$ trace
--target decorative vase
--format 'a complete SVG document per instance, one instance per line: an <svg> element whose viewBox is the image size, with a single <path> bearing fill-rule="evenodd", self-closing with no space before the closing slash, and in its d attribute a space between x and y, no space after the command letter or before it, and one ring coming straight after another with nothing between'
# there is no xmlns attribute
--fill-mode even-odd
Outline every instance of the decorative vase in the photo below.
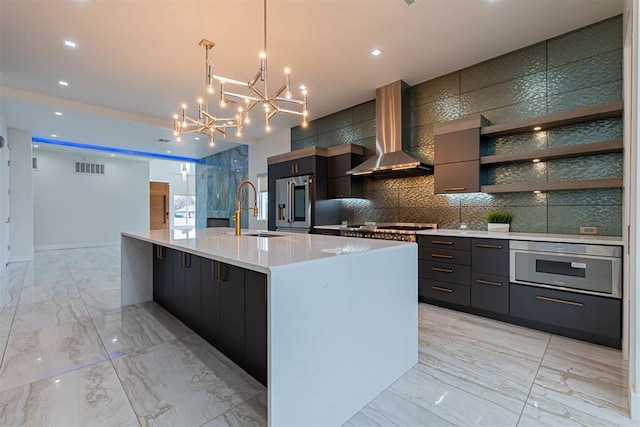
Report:
<svg viewBox="0 0 640 427"><path fill-rule="evenodd" d="M488 223L487 230L490 232L509 232L510 228L510 224L508 223Z"/></svg>

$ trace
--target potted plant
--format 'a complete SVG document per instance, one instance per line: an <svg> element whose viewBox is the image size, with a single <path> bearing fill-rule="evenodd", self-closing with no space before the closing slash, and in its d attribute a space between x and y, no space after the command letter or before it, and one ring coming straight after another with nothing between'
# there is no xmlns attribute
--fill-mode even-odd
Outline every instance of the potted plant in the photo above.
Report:
<svg viewBox="0 0 640 427"><path fill-rule="evenodd" d="M488 223L488 231L501 232L509 232L510 224L513 218L513 214L507 212L501 211L494 211L486 214L485 217Z"/></svg>

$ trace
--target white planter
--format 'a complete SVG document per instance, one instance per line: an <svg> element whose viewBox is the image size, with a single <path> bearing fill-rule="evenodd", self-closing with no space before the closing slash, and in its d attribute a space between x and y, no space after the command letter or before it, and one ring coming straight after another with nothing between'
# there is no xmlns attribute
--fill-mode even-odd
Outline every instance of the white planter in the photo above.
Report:
<svg viewBox="0 0 640 427"><path fill-rule="evenodd" d="M487 228L488 232L509 232L510 228L510 224L506 223L488 223Z"/></svg>

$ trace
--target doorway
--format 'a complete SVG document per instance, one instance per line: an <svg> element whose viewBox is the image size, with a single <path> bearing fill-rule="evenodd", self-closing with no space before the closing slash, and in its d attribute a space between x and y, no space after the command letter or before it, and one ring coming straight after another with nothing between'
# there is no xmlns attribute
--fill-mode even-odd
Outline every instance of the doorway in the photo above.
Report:
<svg viewBox="0 0 640 427"><path fill-rule="evenodd" d="M150 230L167 229L169 228L169 198L170 194L169 183L159 182L150 182Z"/></svg>

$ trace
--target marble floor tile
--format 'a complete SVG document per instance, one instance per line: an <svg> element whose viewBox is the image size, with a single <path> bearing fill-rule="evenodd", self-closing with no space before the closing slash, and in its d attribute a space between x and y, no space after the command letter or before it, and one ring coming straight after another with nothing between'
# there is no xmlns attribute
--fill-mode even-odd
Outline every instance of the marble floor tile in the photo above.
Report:
<svg viewBox="0 0 640 427"><path fill-rule="evenodd" d="M58 375L109 359L105 349L92 323L88 322L82 323L64 323L64 324L26 333L10 335L6 345L6 349L0 371L0 390L5 390Z"/></svg>
<svg viewBox="0 0 640 427"><path fill-rule="evenodd" d="M526 408L523 414L523 424L537 423L550 425L567 422L580 423L584 425L619 425L628 417L627 382L627 362L623 360L621 351L588 343L557 336L553 336L543 359Z"/></svg>
<svg viewBox="0 0 640 427"><path fill-rule="evenodd" d="M28 304L42 302L49 300L53 300L59 302L63 302L66 300L81 297L72 281L53 281L46 284L41 284L24 286L20 295L19 304Z"/></svg>
<svg viewBox="0 0 640 427"><path fill-rule="evenodd" d="M0 278L0 305L6 304L6 299L10 297L11 298L17 298L23 286L25 280L24 276L13 276L9 277L4 277Z"/></svg>
<svg viewBox="0 0 640 427"><path fill-rule="evenodd" d="M200 348L196 355L193 351L195 344L186 344L181 340L175 340L125 355L112 361L125 390L140 420L143 425L200 425L252 398L261 392L254 389L237 376L210 352L206 358L206 348Z"/></svg>
<svg viewBox="0 0 640 427"><path fill-rule="evenodd" d="M104 362L51 378L29 384L0 393L0 425L9 426L138 426L138 420L110 363Z"/></svg>
<svg viewBox="0 0 640 427"><path fill-rule="evenodd" d="M122 309L121 304L121 293L120 288L100 293L90 293L82 292L81 297L89 314L92 318L96 318L120 311Z"/></svg>
<svg viewBox="0 0 640 427"><path fill-rule="evenodd" d="M10 334L13 323L14 318L17 307L17 302L10 304L4 305L0 307L0 336L6 336Z"/></svg>
<svg viewBox="0 0 640 427"><path fill-rule="evenodd" d="M90 319L83 302L81 298L71 298L64 301L49 300L28 304L18 305L12 325L11 334L15 334L27 332L36 331L57 325L61 325L66 323L85 322Z"/></svg>
<svg viewBox="0 0 640 427"><path fill-rule="evenodd" d="M502 390L508 390L511 397L524 400L530 389L550 338L550 334L534 331L492 320L443 309L435 309L420 303L419 310L420 321L419 342L419 361L426 366L436 367L439 371L453 373L461 377L470 378L470 384L485 383Z"/></svg>
<svg viewBox="0 0 640 427"><path fill-rule="evenodd" d="M24 276L26 272L26 269L28 265L28 262L18 262L14 263L10 263L5 266L0 275L0 278L4 278L18 276Z"/></svg>
<svg viewBox="0 0 640 427"><path fill-rule="evenodd" d="M114 276L110 276L102 275L102 276L74 278L74 282L79 292L83 294L89 294L95 296L104 292L121 289L120 284L120 275Z"/></svg>
<svg viewBox="0 0 640 427"><path fill-rule="evenodd" d="M8 338L8 336L0 336L0 369L2 366L3 358L5 351L6 345Z"/></svg>
<svg viewBox="0 0 640 427"><path fill-rule="evenodd" d="M383 392L378 396L364 408L352 417L343 427L379 426L383 427L390 426L397 426L401 427L412 426L451 426L455 425L443 419L423 408L410 402L387 390Z"/></svg>
<svg viewBox="0 0 640 427"><path fill-rule="evenodd" d="M265 427L268 425L267 404L267 391L261 393L257 396L245 402L204 424L202 427Z"/></svg>
<svg viewBox="0 0 640 427"><path fill-rule="evenodd" d="M115 355L124 354L140 350L185 336L193 332L155 303L151 302L136 305L128 306L107 315L93 318L94 322L103 342L109 353Z"/></svg>
<svg viewBox="0 0 640 427"><path fill-rule="evenodd" d="M451 367L436 367L419 364L392 385L389 390L408 401L421 407L455 425L515 426L526 401L528 391L515 390L511 387L501 385L502 381L482 381L486 378L475 376L468 377L466 372L462 369L457 372L450 372ZM464 411L459 410L464 407Z"/></svg>

